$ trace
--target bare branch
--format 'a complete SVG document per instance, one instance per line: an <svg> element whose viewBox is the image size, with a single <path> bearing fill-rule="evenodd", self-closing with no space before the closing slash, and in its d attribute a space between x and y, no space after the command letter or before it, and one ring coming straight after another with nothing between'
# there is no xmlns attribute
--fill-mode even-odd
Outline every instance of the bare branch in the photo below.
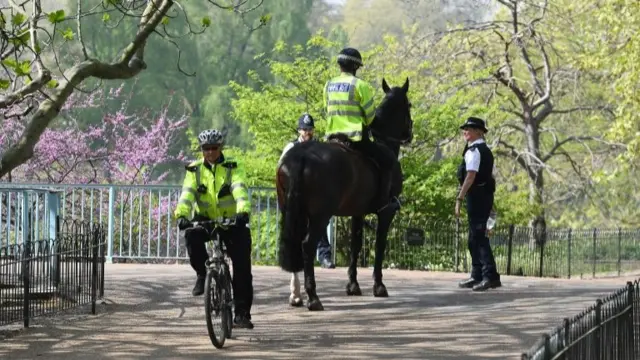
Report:
<svg viewBox="0 0 640 360"><path fill-rule="evenodd" d="M604 140L600 137L592 136L570 136L561 141L558 141L557 136L554 146L549 150L547 154L542 157L542 161L546 162L553 157L560 148L564 145L570 142L578 142L582 143L585 141L595 141L600 143L605 144L611 147L617 147L621 148L626 149L626 145L621 143L609 142Z"/></svg>
<svg viewBox="0 0 640 360"><path fill-rule="evenodd" d="M76 18L77 26L78 39L81 45L82 52L85 60L89 58L85 44L82 37L81 18L80 14L82 13L81 9L81 5L82 1L78 0L77 9L77 14Z"/></svg>
<svg viewBox="0 0 640 360"><path fill-rule="evenodd" d="M261 6L264 1L265 0L260 0L256 5L250 8L243 10L239 10L250 0L243 0L234 5L221 5L217 3L218 2L212 0L208 0L209 3L221 9L228 10L232 10L237 13L242 14L251 12L255 10Z"/></svg>
<svg viewBox="0 0 640 360"><path fill-rule="evenodd" d="M536 42L537 42L543 58L544 74L545 87L543 96L533 103L531 107L534 110L543 104L549 101L551 95L552 87L552 80L550 60L543 43L542 39L536 38Z"/></svg>
<svg viewBox="0 0 640 360"><path fill-rule="evenodd" d="M607 113L611 115L611 116L615 116L614 109L611 105L599 105L597 106L579 106L567 109L559 109L550 111L553 114L568 114L581 111L589 112L594 111L602 111Z"/></svg>
<svg viewBox="0 0 640 360"><path fill-rule="evenodd" d="M526 162L522 154L516 150L514 146L504 141L505 140L498 139L497 144L507 149L507 151L496 149L496 154L510 157L514 159L522 168L524 170L531 175L532 175L531 169Z"/></svg>

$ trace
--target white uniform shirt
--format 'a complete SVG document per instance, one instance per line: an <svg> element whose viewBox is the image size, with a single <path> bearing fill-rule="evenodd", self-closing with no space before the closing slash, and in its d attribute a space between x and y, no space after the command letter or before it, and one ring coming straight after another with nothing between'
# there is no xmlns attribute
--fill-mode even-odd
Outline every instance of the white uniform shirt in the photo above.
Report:
<svg viewBox="0 0 640 360"><path fill-rule="evenodd" d="M480 153L475 147L474 149L470 149L465 152L464 158L466 166L466 171L474 171L478 172L481 158ZM476 140L469 144L469 147L478 144L484 143L484 140L481 138Z"/></svg>
<svg viewBox="0 0 640 360"><path fill-rule="evenodd" d="M466 151L464 157L465 162L467 171L477 171L478 173L481 159L480 151L476 148L475 149ZM473 146L473 145L485 143L484 139L481 138L476 140L469 144L469 147ZM495 162L492 170L492 174L495 178Z"/></svg>

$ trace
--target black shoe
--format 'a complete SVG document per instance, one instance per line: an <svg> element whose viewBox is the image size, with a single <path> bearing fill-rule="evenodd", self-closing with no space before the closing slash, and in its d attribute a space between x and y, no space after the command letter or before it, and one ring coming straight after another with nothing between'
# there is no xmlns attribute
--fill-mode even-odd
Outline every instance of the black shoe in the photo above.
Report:
<svg viewBox="0 0 640 360"><path fill-rule="evenodd" d="M254 326L250 319L250 316L249 316L242 314L240 315L236 315L234 319L234 328L254 329Z"/></svg>
<svg viewBox="0 0 640 360"><path fill-rule="evenodd" d="M484 279L479 283L472 287L473 292L474 291L485 291L489 289L501 287L502 285L500 279L491 280L485 279Z"/></svg>
<svg viewBox="0 0 640 360"><path fill-rule="evenodd" d="M196 283L192 291L192 295L194 296L198 296L204 294L205 278L204 276L198 276L196 282Z"/></svg>
<svg viewBox="0 0 640 360"><path fill-rule="evenodd" d="M482 282L473 278L469 278L458 283L458 286L461 288L472 288L476 285Z"/></svg>
<svg viewBox="0 0 640 360"><path fill-rule="evenodd" d="M322 268L333 269L335 268L335 264L333 264L333 263L330 259L326 258L321 261L321 266Z"/></svg>

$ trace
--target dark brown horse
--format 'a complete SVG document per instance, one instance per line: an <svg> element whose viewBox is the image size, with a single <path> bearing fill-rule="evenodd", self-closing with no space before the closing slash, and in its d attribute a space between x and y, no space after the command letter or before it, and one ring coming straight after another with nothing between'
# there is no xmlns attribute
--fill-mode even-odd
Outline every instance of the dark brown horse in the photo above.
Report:
<svg viewBox="0 0 640 360"><path fill-rule="evenodd" d="M279 262L282 269L289 272L298 272L304 269L304 284L308 299L308 310L323 310L323 306L316 292L314 262L317 244L332 216L352 216L352 235L347 290L347 295L362 295L357 279L357 261L362 245L364 215L376 213L378 218L376 236L375 262L373 271L374 283L374 296L389 296L382 280L382 266L388 231L397 210L390 207L380 209L379 168L369 157L351 149L343 142L300 142L285 154L277 171L276 186L281 213L279 255ZM412 123L408 96L409 80L401 87L389 88L384 78L381 83L386 96L378 108L370 129L376 143L387 148L398 157L400 145L408 143L412 140ZM392 194L398 197L402 190L402 171L398 165L395 169L386 169L381 171L392 171Z"/></svg>

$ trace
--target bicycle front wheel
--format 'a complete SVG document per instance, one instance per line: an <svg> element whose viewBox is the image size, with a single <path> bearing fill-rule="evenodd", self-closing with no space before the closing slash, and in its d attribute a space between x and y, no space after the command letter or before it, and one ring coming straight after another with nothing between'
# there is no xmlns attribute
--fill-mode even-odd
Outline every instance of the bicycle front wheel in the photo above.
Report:
<svg viewBox="0 0 640 360"><path fill-rule="evenodd" d="M227 332L227 338L231 338L232 334L233 324L233 319L232 306L233 302L232 293L232 289L231 287L232 281L227 271L226 278L226 282L224 288L225 289L224 294L225 301L224 305L226 316L226 321L223 323L226 324Z"/></svg>
<svg viewBox="0 0 640 360"><path fill-rule="evenodd" d="M208 333L212 343L218 349L223 347L228 334L227 327L228 319L227 321L228 314L225 308L224 288L223 284L219 284L217 280L217 273L214 271L208 271L205 283L205 292L204 296L205 300L205 313Z"/></svg>

